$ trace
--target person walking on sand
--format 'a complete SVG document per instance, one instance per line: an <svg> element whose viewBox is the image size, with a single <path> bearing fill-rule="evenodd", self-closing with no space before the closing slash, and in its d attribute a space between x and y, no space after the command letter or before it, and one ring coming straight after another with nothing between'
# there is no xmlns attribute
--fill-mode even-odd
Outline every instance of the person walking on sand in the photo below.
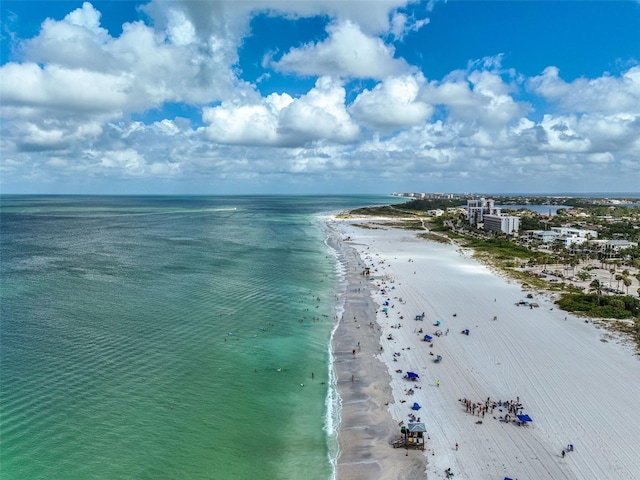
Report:
<svg viewBox="0 0 640 480"><path fill-rule="evenodd" d="M456 451L458 451L459 445L456 441L455 447Z"/></svg>
<svg viewBox="0 0 640 480"><path fill-rule="evenodd" d="M565 450L562 450L561 454L562 458L565 458Z"/></svg>
<svg viewBox="0 0 640 480"><path fill-rule="evenodd" d="M440 380L437 380L436 383L437 387L441 386L440 385Z"/></svg>

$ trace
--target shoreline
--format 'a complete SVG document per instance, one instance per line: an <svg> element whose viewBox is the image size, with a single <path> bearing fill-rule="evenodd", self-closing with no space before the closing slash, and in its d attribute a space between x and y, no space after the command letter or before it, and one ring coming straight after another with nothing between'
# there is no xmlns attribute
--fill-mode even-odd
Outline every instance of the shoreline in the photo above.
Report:
<svg viewBox="0 0 640 480"><path fill-rule="evenodd" d="M455 246L432 243L415 237L415 232L403 231L376 221L374 229L355 226L370 221L335 219L328 224L337 239L350 237L350 242L337 241L347 280L344 320L337 326L332 345L342 407L338 438L340 450L336 468L336 479L397 478L444 478L445 468L451 468L457 478L604 478L613 470L623 479L640 475L640 465L629 446L640 443L639 428L623 412L633 411L640 389L634 378L640 378L640 364L627 345L585 320L556 309L549 296L533 292L540 308L520 308L515 305L526 294L519 282L500 276ZM534 422L528 427L518 427L497 417L503 416L495 411L482 420L465 411L463 399L483 403L489 396L492 401L521 401ZM427 426L426 452L391 448L390 441L400 437L398 422L408 422L412 412ZM432 349L423 340L419 329L432 336L437 319L451 332L434 340ZM414 384L404 380L397 370L419 372L420 380ZM561 450L574 441L578 448L566 459L559 455ZM372 272L372 281L360 276L365 260ZM443 362L435 364L430 353L443 354ZM409 407L415 400L424 408L414 413ZM415 314L426 311L424 322L414 321ZM386 299L391 303L386 315L380 307ZM471 329L471 336L460 335L460 326ZM368 318L357 329L358 313ZM368 319L371 314L375 325L371 333ZM352 355L358 340L362 350ZM415 394L407 395L408 387L415 387ZM348 309L357 313L353 323Z"/></svg>
<svg viewBox="0 0 640 480"><path fill-rule="evenodd" d="M410 451L400 454L390 446L390 441L398 436L398 428L389 411L388 407L394 400L391 388L391 378L384 363L379 358L381 343L381 328L376 319L377 305L373 302L371 282L361 275L363 263L356 249L342 240L340 232L328 221L329 245L335 250L338 262L343 266L345 286L343 312L332 339L333 367L336 379L336 386L340 400L340 421L337 432L339 449L335 467L335 478L342 480L368 480L374 477L381 480L408 479L424 475L426 460L422 452Z"/></svg>

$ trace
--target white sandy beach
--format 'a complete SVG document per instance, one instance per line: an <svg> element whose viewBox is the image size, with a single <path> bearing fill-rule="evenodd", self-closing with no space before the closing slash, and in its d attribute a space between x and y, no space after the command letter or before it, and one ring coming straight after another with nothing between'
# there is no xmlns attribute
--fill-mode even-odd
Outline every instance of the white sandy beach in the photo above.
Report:
<svg viewBox="0 0 640 480"><path fill-rule="evenodd" d="M417 238L415 232L384 227L370 220L335 220L330 223L359 255L361 264L354 257L349 261L352 270L364 264L371 267L371 281L363 280L363 287L371 286L378 326L368 326L372 318L347 319L334 345L340 393L343 398L343 422L339 437L342 454L338 462L338 480L368 477L365 465L376 464L375 478L444 478L449 467L457 479L640 479L640 412L640 358L634 354L634 348L591 323L556 309L549 297L532 292L538 309L514 305L528 294L517 283L503 278L452 245L442 245ZM508 411L487 411L484 417L467 413L462 399L484 404L518 399L533 421L526 426L499 421ZM391 448L389 441L400 437L399 422L409 423L409 415L415 414L428 430L425 452ZM359 402L350 402L358 392L365 392L366 414L358 415ZM415 383L402 378L405 371L417 372L421 378ZM443 335L433 338L433 348L423 340L424 334L433 335L439 328ZM346 345L363 342L355 356ZM363 229L353 223L371 223L375 228ZM574 451L561 455L568 444L574 444ZM418 412L410 409L415 401L423 407ZM385 300L389 302L388 315L381 311ZM424 321L415 321L416 314L426 313ZM356 378L348 378L350 370L357 371ZM435 355L442 355L443 361L434 363ZM375 423L375 435L366 432ZM390 379L391 393L383 387ZM364 287L358 296L370 295ZM460 333L463 329L471 330L468 336ZM404 393L412 386L414 395Z"/></svg>

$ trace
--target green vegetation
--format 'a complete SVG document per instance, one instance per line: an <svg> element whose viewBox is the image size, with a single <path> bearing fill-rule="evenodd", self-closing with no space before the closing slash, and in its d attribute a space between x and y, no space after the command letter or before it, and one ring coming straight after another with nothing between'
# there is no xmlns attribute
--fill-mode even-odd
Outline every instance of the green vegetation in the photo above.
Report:
<svg viewBox="0 0 640 480"><path fill-rule="evenodd" d="M599 323L611 330L617 331L630 336L640 351L640 301L629 296L618 295L608 296L602 296L595 284L592 288L599 291L591 294L575 293L563 294L556 304L563 310L584 316L601 319L616 319L612 321L600 321Z"/></svg>
<svg viewBox="0 0 640 480"><path fill-rule="evenodd" d="M404 206L377 206L375 207L367 207L351 210L349 213L353 215L392 217L423 216L418 212L405 209Z"/></svg>
<svg viewBox="0 0 640 480"><path fill-rule="evenodd" d="M439 234L435 234L430 232L425 232L427 233L420 233L417 235L420 239L421 238L439 243L444 243L446 244L451 243L448 237Z"/></svg>
<svg viewBox="0 0 640 480"><path fill-rule="evenodd" d="M405 220L403 221L399 221L394 223L394 227L398 228L402 228L408 230L424 230L424 227L422 221L418 220Z"/></svg>
<svg viewBox="0 0 640 480"><path fill-rule="evenodd" d="M364 229L370 229L374 230L378 228L369 224L355 223L354 222L353 226L358 227Z"/></svg>
<svg viewBox="0 0 640 480"><path fill-rule="evenodd" d="M462 198L450 199L415 199L404 204L404 208L411 210L425 211L429 210L453 208L462 206L466 206L467 197L460 197Z"/></svg>
<svg viewBox="0 0 640 480"><path fill-rule="evenodd" d="M465 246L472 248L479 252L489 254L499 260L506 260L511 261L515 258L527 260L532 258L536 258L537 254L524 246L518 245L506 239L480 239L472 238L465 241Z"/></svg>
<svg viewBox="0 0 640 480"><path fill-rule="evenodd" d="M526 215L520 215L520 230L542 230L546 229L546 223L542 221L539 215L533 215L530 214Z"/></svg>

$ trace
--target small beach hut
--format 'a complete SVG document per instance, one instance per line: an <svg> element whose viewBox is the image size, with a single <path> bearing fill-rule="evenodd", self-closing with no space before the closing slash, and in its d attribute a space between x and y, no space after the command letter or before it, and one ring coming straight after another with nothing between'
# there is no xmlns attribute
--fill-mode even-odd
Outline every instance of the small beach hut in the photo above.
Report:
<svg viewBox="0 0 640 480"><path fill-rule="evenodd" d="M424 423L417 422L409 423L403 433L405 436L405 446L407 447L418 448L424 450L424 434L426 430Z"/></svg>

